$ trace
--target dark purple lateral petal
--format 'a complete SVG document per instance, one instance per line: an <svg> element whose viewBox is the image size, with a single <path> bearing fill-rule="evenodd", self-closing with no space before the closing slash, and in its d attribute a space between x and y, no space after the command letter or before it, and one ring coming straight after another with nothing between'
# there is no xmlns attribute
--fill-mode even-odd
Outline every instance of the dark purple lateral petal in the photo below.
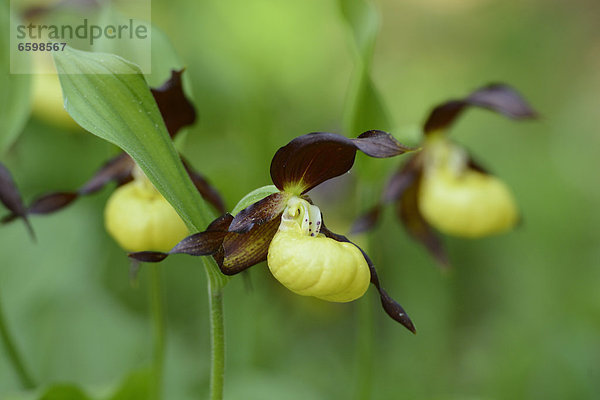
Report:
<svg viewBox="0 0 600 400"><path fill-rule="evenodd" d="M399 200L396 204L396 211L409 235L422 244L436 260L440 266L447 268L450 264L441 239L432 227L426 222L421 213L418 206L418 191L419 185L417 180L414 184L407 188Z"/></svg>
<svg viewBox="0 0 600 400"><path fill-rule="evenodd" d="M354 234L363 233L371 230L376 226L379 221L384 205L388 203L397 201L401 197L404 192L418 177L421 172L420 154L418 154L414 156L391 176L381 197L381 200L372 207L364 214L355 220L350 232Z"/></svg>
<svg viewBox="0 0 600 400"><path fill-rule="evenodd" d="M357 234L366 232L372 230L376 226L379 221L383 206L379 203L355 220L350 230L350 234Z"/></svg>
<svg viewBox="0 0 600 400"><path fill-rule="evenodd" d="M420 175L422 171L422 163L420 153L411 158L390 177L384 190L382 197L382 203L388 203L397 201L411 185L413 185L416 180Z"/></svg>
<svg viewBox="0 0 600 400"><path fill-rule="evenodd" d="M431 132L448 128L464 110L471 106L483 108L496 112L513 119L525 119L534 118L538 115L525 99L513 88L504 84L491 84L475 91L468 96L462 99L451 100L435 107L427 119L424 125L424 131L426 134Z"/></svg>
<svg viewBox="0 0 600 400"><path fill-rule="evenodd" d="M358 246L342 235L336 234L332 232L323 224L321 230L324 235L337 241L351 243L359 249L363 255L369 267L371 275L371 283L375 286L379 293L382 306L388 315L393 319L401 324L413 333L416 333L416 329L410 318L401 305L391 298L381 286L376 270L372 261L366 253Z"/></svg>
<svg viewBox="0 0 600 400"><path fill-rule="evenodd" d="M277 192L272 194L249 206L239 212L235 217L229 228L229 231L237 233L244 233L248 232L256 225L260 225L268 222L281 215L281 214L285 208L288 195L281 192Z"/></svg>
<svg viewBox="0 0 600 400"><path fill-rule="evenodd" d="M128 155L126 153L122 152L108 161L95 173L93 177L84 184L77 192L81 195L87 195L95 193L111 182L123 183L132 179L132 171L135 165L133 159Z"/></svg>
<svg viewBox="0 0 600 400"><path fill-rule="evenodd" d="M277 151L272 160L270 171L272 180L276 187L282 190L289 190L302 194L306 192L323 182L349 171L355 160L356 151L360 150L372 157L382 158L395 156L414 149L402 145L390 135L382 131L369 131L362 134L357 139L350 139L337 134L324 132L316 132L303 135L294 139Z"/></svg>
<svg viewBox="0 0 600 400"><path fill-rule="evenodd" d="M2 222L4 223L8 222L18 217L23 220L32 238L35 239L35 235L32 227L27 217L27 210L23 202L19 191L15 183L9 170L0 162L0 202L13 214L3 218Z"/></svg>
<svg viewBox="0 0 600 400"><path fill-rule="evenodd" d="M148 263L153 263L160 262L167 258L169 254L155 251L141 251L143 252L128 253L128 257L134 261Z"/></svg>
<svg viewBox="0 0 600 400"><path fill-rule="evenodd" d="M188 174L201 196L210 204L220 213L223 214L227 211L223 200L220 194L215 187L212 186L205 177L195 170L193 168L189 162L182 157L183 163Z"/></svg>
<svg viewBox="0 0 600 400"><path fill-rule="evenodd" d="M209 224L206 230L189 236L180 241L176 246L167 253L154 251L144 251L131 253L127 254L130 259L140 262L149 262L153 263L162 261L172 254L186 254L196 256L205 256L215 254L222 250L222 246L223 240L228 232L227 230L233 218L230 213L219 217Z"/></svg>
<svg viewBox="0 0 600 400"><path fill-rule="evenodd" d="M35 199L28 209L29 214L43 215L52 213L63 209L77 199L78 194L73 192L54 192L42 196Z"/></svg>
<svg viewBox="0 0 600 400"><path fill-rule="evenodd" d="M259 225L254 225L250 231L241 234L233 232L229 232L223 242L223 249L222 260L219 264L219 260L215 255L215 259L219 265L223 273L227 275L234 275L254 265L266 260L269 246L279 227L281 217L279 216L270 221Z"/></svg>
<svg viewBox="0 0 600 400"><path fill-rule="evenodd" d="M355 139L351 139L355 145L357 149L371 157L380 158L389 158L409 152L417 150L416 148L405 146L388 133L380 130L371 130L361 134Z"/></svg>
<svg viewBox="0 0 600 400"><path fill-rule="evenodd" d="M191 125L196 121L196 112L194 107L185 95L182 84L181 76L184 70L172 70L170 79L166 81L163 85L158 88L151 89L152 93L160 111L168 131L172 138L176 135L183 127Z"/></svg>
<svg viewBox="0 0 600 400"><path fill-rule="evenodd" d="M214 221L209 225L206 231L194 234L185 238L178 243L174 248L169 251L169 254L186 254L196 256L200 256L213 255L222 247L225 236L228 234L228 228L234 218L229 214L225 214Z"/></svg>

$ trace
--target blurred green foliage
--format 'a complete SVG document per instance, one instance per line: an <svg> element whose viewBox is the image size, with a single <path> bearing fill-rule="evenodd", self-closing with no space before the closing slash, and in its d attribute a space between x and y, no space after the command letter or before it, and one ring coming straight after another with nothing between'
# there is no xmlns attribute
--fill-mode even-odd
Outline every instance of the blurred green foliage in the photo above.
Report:
<svg viewBox="0 0 600 400"><path fill-rule="evenodd" d="M468 112L453 129L453 138L468 147L483 163L513 188L525 221L514 233L476 241L445 239L455 269L442 274L427 254L407 237L390 208L370 241L369 254L378 266L384 287L408 310L419 331L414 337L380 311L374 292L358 302L372 302L374 336L373 399L591 399L600 397L600 249L598 242L600 188L598 181L600 62L600 5L594 0L505 2L493 0L379 0L380 27L370 73L391 117L392 131L398 139L415 144L420 123L434 104L496 80L516 86L542 114L540 122L516 123L482 111ZM336 1L307 0L303 2L155 0L152 8L153 21L171 39L187 72L201 121L189 131L183 152L222 192L230 208L250 190L270 183L269 164L274 151L294 137L312 131L332 131L354 136L361 132L345 132L344 114L356 56L350 33ZM78 382L88 393L107 392L131 372L151 363L151 338L146 289L148 273L142 268L138 285L130 285L127 258L103 230L103 207L110 190L81 200L60 214L32 219L39 243L32 243L21 223L0 227L0 292L5 313L31 371L42 385ZM262 264L230 282L225 291L227 350L226 399L353 399L357 390L357 304L331 304L294 295L277 284ZM208 390L209 346L205 276L198 259L171 256L163 265L168 305L167 399L201 399ZM28 202L38 193L78 187L116 149L89 134L68 132L32 119L4 158ZM359 191L367 203L402 159L374 160L358 156L357 167L370 172L364 187L356 187L356 173L327 184L314 196L334 231L344 232L362 209L353 199ZM0 399L20 392L18 382L0 347Z"/></svg>

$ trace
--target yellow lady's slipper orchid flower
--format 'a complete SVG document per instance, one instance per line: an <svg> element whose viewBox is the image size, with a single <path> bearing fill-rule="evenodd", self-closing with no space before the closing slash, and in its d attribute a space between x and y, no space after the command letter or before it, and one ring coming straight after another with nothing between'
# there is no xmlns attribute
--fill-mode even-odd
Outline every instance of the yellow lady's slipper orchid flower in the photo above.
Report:
<svg viewBox="0 0 600 400"><path fill-rule="evenodd" d="M354 140L330 133L319 132L300 136L278 150L271 162L271 177L275 186L262 188L247 195L234 210L235 216L226 214L212 222L205 231L195 234L184 239L168 252L145 251L129 254L132 259L143 262L160 262L170 254L213 255L223 274L232 275L265 260L275 278L286 287L295 293L334 302L348 302L360 298L366 291L370 281L378 290L383 308L394 319L413 332L415 328L404 309L389 296L381 286L375 269L370 259L360 248L343 236L333 233L324 226L320 209L312 203L306 192L327 180L345 173L352 167L357 150L373 157L390 157L414 150L400 144L390 135L381 131L367 131Z"/></svg>
<svg viewBox="0 0 600 400"><path fill-rule="evenodd" d="M422 243L433 256L444 266L449 264L440 239L433 228L447 234L471 238L478 238L507 231L514 227L519 219L516 203L508 186L499 179L491 175L473 161L463 148L451 142L445 131L468 107L478 107L488 109L514 119L526 119L535 117L535 112L519 93L507 85L495 84L479 89L462 99L448 101L435 107L424 124L425 138L422 147L422 152L414 156L392 176L379 203L354 223L352 231L356 233L371 229L379 218L383 204L390 202L396 203L397 212L409 234Z"/></svg>
<svg viewBox="0 0 600 400"><path fill-rule="evenodd" d="M511 229L517 223L519 218L515 201L509 187L498 178L478 171L468 166L468 156L462 148L452 143L445 136L427 137L424 147L424 169L419 188L419 208L424 218L434 227L441 232L452 235L473 238L481 237L504 232Z"/></svg>
<svg viewBox="0 0 600 400"><path fill-rule="evenodd" d="M281 223L269 246L267 263L273 276L291 291L304 296L313 296L324 300L336 302L348 302L361 297L367 290L370 280L369 268L363 255L357 247L349 243L339 242L320 233L321 213L317 207L298 197L292 197L288 202L282 216Z"/></svg>
<svg viewBox="0 0 600 400"><path fill-rule="evenodd" d="M120 187L110 196L105 209L105 225L108 232L125 251L140 251L146 249L153 249L157 251L166 251L170 249L189 233L186 225L168 202L154 187L144 174L136 167L134 171L135 180Z"/></svg>

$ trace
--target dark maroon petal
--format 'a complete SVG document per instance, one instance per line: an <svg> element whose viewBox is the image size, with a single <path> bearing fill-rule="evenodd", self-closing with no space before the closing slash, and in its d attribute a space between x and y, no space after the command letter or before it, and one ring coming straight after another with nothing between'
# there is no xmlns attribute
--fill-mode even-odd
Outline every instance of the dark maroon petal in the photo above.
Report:
<svg viewBox="0 0 600 400"><path fill-rule="evenodd" d="M224 214L226 210L224 202L219 192L208 182L206 178L196 171L193 168L188 161L182 158L183 163L189 176L200 194L203 198L215 208L219 213Z"/></svg>
<svg viewBox="0 0 600 400"><path fill-rule="evenodd" d="M389 180L384 191L382 198L382 203L388 203L397 201L403 194L406 189L410 187L421 174L422 166L420 153L413 157L393 174Z"/></svg>
<svg viewBox="0 0 600 400"><path fill-rule="evenodd" d="M178 133L180 129L186 126L191 125L196 121L196 112L191 102L187 99L183 90L181 76L184 70L177 71L172 70L170 79L164 83L161 87L151 89L153 95L163 118L169 134L173 137Z"/></svg>
<svg viewBox="0 0 600 400"><path fill-rule="evenodd" d="M72 203L78 196L78 194L73 192L56 192L48 194L42 196L33 201L28 210L30 214L36 214L40 215L49 214L58 211Z"/></svg>
<svg viewBox="0 0 600 400"><path fill-rule="evenodd" d="M154 251L143 251L139 252L129 253L128 256L131 259L138 262L153 263L159 262L164 260L170 254Z"/></svg>
<svg viewBox="0 0 600 400"><path fill-rule="evenodd" d="M327 180L340 175L350 170L354 162L356 151L360 150L373 157L389 157L413 150L401 145L387 133L380 131L369 131L364 133L358 139L350 139L343 136L331 133L321 132L310 133L296 138L277 151L272 160L270 170L273 183L281 190L288 190L299 194L304 193L321 183Z"/></svg>
<svg viewBox="0 0 600 400"><path fill-rule="evenodd" d="M354 222L350 232L354 234L366 232L373 229L377 224L380 218L383 207L386 203L394 202L398 200L404 192L417 178L421 171L420 155L418 154L413 157L392 175L388 182L380 201Z"/></svg>
<svg viewBox="0 0 600 400"><path fill-rule="evenodd" d="M372 130L362 133L357 139L351 139L357 148L370 157L381 158L387 158L392 157L416 150L416 148L409 147L402 144L391 135L389 133L378 130Z"/></svg>
<svg viewBox="0 0 600 400"><path fill-rule="evenodd" d="M413 333L417 333L415 327L410 318L401 305L391 298L381 286L376 270L372 261L366 253L358 246L344 236L331 232L323 223L321 231L324 235L337 241L351 243L359 249L363 255L369 267L371 275L371 283L375 286L379 293L382 306L388 315L393 319L401 324Z"/></svg>
<svg viewBox="0 0 600 400"><path fill-rule="evenodd" d="M23 219L32 238L35 238L34 232L30 223L27 217L27 210L22 200L21 196L9 170L0 162L0 200L12 214L2 219L3 223L9 222L18 217Z"/></svg>
<svg viewBox="0 0 600 400"><path fill-rule="evenodd" d="M164 260L169 254L186 254L196 256L201 256L212 255L221 251L222 253L222 246L223 240L228 232L228 228L233 218L230 214L226 214L212 221L205 231L188 236L181 241L172 249L168 253L152 251L146 251L130 253L127 257L140 262L159 262Z"/></svg>
<svg viewBox="0 0 600 400"><path fill-rule="evenodd" d="M269 246L273 237L277 232L280 222L280 216L260 225L254 225L250 231L241 234L233 232L229 232L223 242L223 260L219 263L219 259L215 258L220 267L222 272L227 275L231 275L236 274L258 263L266 260Z"/></svg>
<svg viewBox="0 0 600 400"><path fill-rule="evenodd" d="M426 222L421 213L418 206L418 196L419 184L417 180L414 184L407 188L400 199L396 204L396 211L409 235L422 244L442 267L449 267L449 261L441 240L439 236L430 225Z"/></svg>
<svg viewBox="0 0 600 400"><path fill-rule="evenodd" d="M356 150L353 142L348 138L332 133L314 132L296 138L277 151L272 160L270 170L272 181L279 190L295 189L302 194L323 182L346 172L351 168L354 162Z"/></svg>
<svg viewBox="0 0 600 400"><path fill-rule="evenodd" d="M92 194L102 189L107 184L113 181L120 183L126 182L132 179L131 174L135 164L129 155L123 152L108 161L96 172L92 178L81 187L77 192L81 195L85 195Z"/></svg>
<svg viewBox="0 0 600 400"><path fill-rule="evenodd" d="M479 89L472 93L464 99L451 100L435 107L424 124L424 131L427 133L448 128L462 112L471 106L483 108L499 113L507 117L515 119L523 119L534 118L537 114L524 98L514 89L507 85L501 84L493 84Z"/></svg>
<svg viewBox="0 0 600 400"><path fill-rule="evenodd" d="M234 218L230 214L226 214L218 218L209 225L206 231L194 234L185 238L176 245L173 249L169 251L169 254L187 254L197 256L213 255L222 247L223 241L228 232L228 228Z"/></svg>
<svg viewBox="0 0 600 400"><path fill-rule="evenodd" d="M288 196L280 191L272 194L238 212L229 228L230 232L245 233L251 230L256 225L260 225L268 222L280 216L285 207Z"/></svg>
<svg viewBox="0 0 600 400"><path fill-rule="evenodd" d="M381 215L382 209L382 205L379 203L374 206L368 211L364 214L355 220L350 230L350 234L357 234L366 232L371 230L375 227L378 222Z"/></svg>

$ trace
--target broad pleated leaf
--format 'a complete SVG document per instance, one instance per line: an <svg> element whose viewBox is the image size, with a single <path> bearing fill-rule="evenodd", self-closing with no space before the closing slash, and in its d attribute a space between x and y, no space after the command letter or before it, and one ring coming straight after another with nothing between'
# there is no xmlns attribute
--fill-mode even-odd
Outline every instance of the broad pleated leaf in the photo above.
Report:
<svg viewBox="0 0 600 400"><path fill-rule="evenodd" d="M64 52L56 53L55 59L62 87L66 110L77 123L87 130L125 150L137 163L155 186L172 205L192 231L200 231L208 222L206 216L210 214L184 167L172 143L156 103L138 67L117 56L99 53L92 53L66 48Z"/></svg>
<svg viewBox="0 0 600 400"><path fill-rule="evenodd" d="M10 49L9 32L16 29L14 26L17 20L15 16L10 15L9 8L9 2L2 1L0 7L0 51L0 156L4 153L16 139L22 130L29 115L30 109L30 95L31 75L25 74L10 74L10 53L17 49ZM28 64L31 58L22 54L16 59L19 63ZM25 69L28 65L16 65L20 69Z"/></svg>

